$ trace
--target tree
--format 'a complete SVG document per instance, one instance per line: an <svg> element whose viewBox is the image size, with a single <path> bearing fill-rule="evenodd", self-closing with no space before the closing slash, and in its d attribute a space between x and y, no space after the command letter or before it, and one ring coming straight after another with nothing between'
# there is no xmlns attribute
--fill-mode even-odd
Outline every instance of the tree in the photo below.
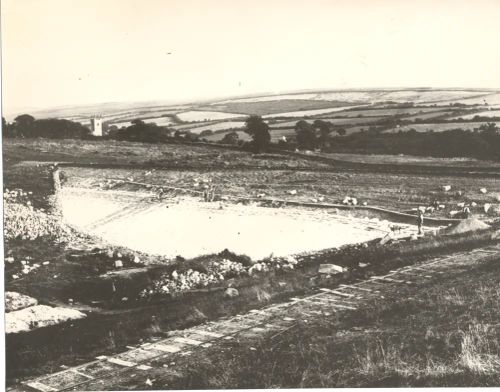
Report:
<svg viewBox="0 0 500 392"><path fill-rule="evenodd" d="M239 136L237 132L233 131L224 135L223 139L220 141L225 144L237 145L239 141Z"/></svg>
<svg viewBox="0 0 500 392"><path fill-rule="evenodd" d="M336 130L337 134L341 136L345 136L346 134L347 133L345 128L337 128Z"/></svg>
<svg viewBox="0 0 500 392"><path fill-rule="evenodd" d="M327 141L331 132L333 131L333 126L331 122L325 121L320 119L313 121L313 127L317 136L318 142L319 140L320 145L324 145Z"/></svg>
<svg viewBox="0 0 500 392"><path fill-rule="evenodd" d="M200 136L192 132L189 131L188 130L184 136L185 140L192 142L198 141Z"/></svg>
<svg viewBox="0 0 500 392"><path fill-rule="evenodd" d="M2 137L14 137L15 135L14 131L13 127L14 128L12 124L8 124L4 117L2 117Z"/></svg>
<svg viewBox="0 0 500 392"><path fill-rule="evenodd" d="M204 137L212 135L214 132L212 130L208 129L207 130L203 130L199 135L200 137Z"/></svg>
<svg viewBox="0 0 500 392"><path fill-rule="evenodd" d="M170 137L171 131L166 128L157 126L155 123L146 123L140 119L136 119L131 121L131 125L123 129L119 130L116 136L117 140L123 140L145 142L153 143L166 141Z"/></svg>
<svg viewBox="0 0 500 392"><path fill-rule="evenodd" d="M91 133L90 129L77 122L64 119L40 119L34 121L32 125L28 129L23 132L23 136L28 137L38 137L56 139L80 139L88 137Z"/></svg>
<svg viewBox="0 0 500 392"><path fill-rule="evenodd" d="M17 116L12 124L10 124L8 132L3 135L10 137L31 137L32 130L32 126L35 121L34 117L28 114L24 114Z"/></svg>
<svg viewBox="0 0 500 392"><path fill-rule="evenodd" d="M24 114L17 116L12 124L7 124L6 132L4 132L4 137L10 137L33 138L37 137L55 139L64 139L69 138L76 139L87 138L90 134L90 130L86 127L79 123L65 119L50 118L37 120L32 116L28 114Z"/></svg>
<svg viewBox="0 0 500 392"><path fill-rule="evenodd" d="M487 122L489 123L481 124L478 129L487 133L496 133L499 129L496 124L495 122Z"/></svg>
<svg viewBox="0 0 500 392"><path fill-rule="evenodd" d="M117 138L117 137L119 130L118 126L114 125L112 125L108 127L106 134L107 137L112 139Z"/></svg>
<svg viewBox="0 0 500 392"><path fill-rule="evenodd" d="M18 116L14 119L17 128L18 127L23 128L27 128L31 127L35 120L36 119L32 116L28 114L23 114Z"/></svg>
<svg viewBox="0 0 500 392"><path fill-rule="evenodd" d="M304 120L301 120L296 123L295 128L297 142L300 147L304 149L313 149L316 145L316 137L314 129L311 124Z"/></svg>
<svg viewBox="0 0 500 392"><path fill-rule="evenodd" d="M252 137L252 141L254 149L258 153L265 151L269 144L271 139L269 128L268 124L263 121L262 117L256 115L252 115L246 120L245 127L244 131Z"/></svg>

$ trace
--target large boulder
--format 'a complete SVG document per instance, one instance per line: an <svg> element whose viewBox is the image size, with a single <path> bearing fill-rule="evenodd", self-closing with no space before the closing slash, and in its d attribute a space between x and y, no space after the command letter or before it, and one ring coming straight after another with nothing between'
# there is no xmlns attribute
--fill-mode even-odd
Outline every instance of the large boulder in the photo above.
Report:
<svg viewBox="0 0 500 392"><path fill-rule="evenodd" d="M224 297L229 298L234 298L239 296L239 293L237 289L229 287L224 292Z"/></svg>
<svg viewBox="0 0 500 392"><path fill-rule="evenodd" d="M325 274L330 275L337 274L341 273L345 271L344 267L333 264L320 264L318 272L321 274Z"/></svg>
<svg viewBox="0 0 500 392"><path fill-rule="evenodd" d="M490 205L490 208L489 206L488 211L486 211L488 215L497 217L500 216L500 205L498 204L494 204L496 205Z"/></svg>
<svg viewBox="0 0 500 392"><path fill-rule="evenodd" d="M38 328L59 324L71 320L81 319L87 316L76 309L71 309L59 307L52 307L44 305L36 305L20 310L10 312L5 315L5 334L25 332Z"/></svg>

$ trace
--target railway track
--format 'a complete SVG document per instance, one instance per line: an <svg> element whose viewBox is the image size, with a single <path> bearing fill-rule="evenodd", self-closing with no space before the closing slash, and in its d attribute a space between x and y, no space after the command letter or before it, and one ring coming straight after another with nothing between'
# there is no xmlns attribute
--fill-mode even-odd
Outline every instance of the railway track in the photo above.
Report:
<svg viewBox="0 0 500 392"><path fill-rule="evenodd" d="M480 261L500 256L500 244L446 256L434 258L428 261L392 270L387 274L348 284L342 284L333 289L323 287L313 294L298 298L291 298L290 301L252 310L245 314L208 323L184 330L170 332L168 337L133 347L124 352L110 356L101 356L92 361L54 373L29 380L8 389L8 391L45 392L87 390L105 390L105 385L114 385L113 380L136 379L144 380L151 369L161 367L163 363L173 363L178 356L189 355L197 350L203 350L215 344L222 344L226 341L239 338L258 338L277 335L298 325L306 317L317 317L328 316L334 313L355 311L367 300L375 298L384 298L384 294L396 289L402 285L412 285L438 278L449 268L461 262Z"/></svg>

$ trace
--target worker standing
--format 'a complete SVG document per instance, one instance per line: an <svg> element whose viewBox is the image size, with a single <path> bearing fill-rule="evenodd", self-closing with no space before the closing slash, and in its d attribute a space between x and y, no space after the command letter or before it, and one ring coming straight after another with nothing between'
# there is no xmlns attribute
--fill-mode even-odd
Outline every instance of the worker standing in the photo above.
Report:
<svg viewBox="0 0 500 392"><path fill-rule="evenodd" d="M419 210L417 220L418 230L418 234L421 235L422 233L422 229L424 221L424 214L422 210Z"/></svg>

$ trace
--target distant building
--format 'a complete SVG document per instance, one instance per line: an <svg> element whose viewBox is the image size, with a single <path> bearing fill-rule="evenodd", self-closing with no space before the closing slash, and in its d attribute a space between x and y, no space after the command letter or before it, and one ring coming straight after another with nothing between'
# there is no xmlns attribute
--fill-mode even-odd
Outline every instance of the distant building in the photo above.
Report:
<svg viewBox="0 0 500 392"><path fill-rule="evenodd" d="M90 121L92 135L95 136L103 136L102 125L102 117L100 116L94 116Z"/></svg>

